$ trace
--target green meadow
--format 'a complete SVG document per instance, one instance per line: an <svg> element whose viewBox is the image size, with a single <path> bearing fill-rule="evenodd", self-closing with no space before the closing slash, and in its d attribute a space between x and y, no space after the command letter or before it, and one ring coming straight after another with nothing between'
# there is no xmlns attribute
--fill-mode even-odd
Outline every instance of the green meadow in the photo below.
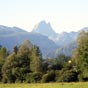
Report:
<svg viewBox="0 0 88 88"><path fill-rule="evenodd" d="M78 83L46 83L32 84L0 84L0 88L88 88L88 82L80 82Z"/></svg>

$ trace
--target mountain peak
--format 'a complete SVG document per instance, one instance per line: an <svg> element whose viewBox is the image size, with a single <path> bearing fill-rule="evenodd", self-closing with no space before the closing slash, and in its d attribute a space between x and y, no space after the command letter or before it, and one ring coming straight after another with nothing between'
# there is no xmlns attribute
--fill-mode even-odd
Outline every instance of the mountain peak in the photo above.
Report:
<svg viewBox="0 0 88 88"><path fill-rule="evenodd" d="M46 21L42 20L39 24L47 24Z"/></svg>
<svg viewBox="0 0 88 88"><path fill-rule="evenodd" d="M46 36L51 37L56 35L56 33L51 26L52 25L48 22L47 24L44 20L42 21L36 25L35 26L32 31L32 32L39 33Z"/></svg>

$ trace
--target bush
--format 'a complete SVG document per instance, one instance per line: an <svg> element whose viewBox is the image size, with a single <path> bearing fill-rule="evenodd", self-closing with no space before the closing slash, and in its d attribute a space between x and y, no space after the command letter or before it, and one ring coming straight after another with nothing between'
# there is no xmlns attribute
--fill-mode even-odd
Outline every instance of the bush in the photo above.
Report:
<svg viewBox="0 0 88 88"><path fill-rule="evenodd" d="M78 77L79 82L83 82L84 81L83 78L82 74L79 74Z"/></svg>
<svg viewBox="0 0 88 88"><path fill-rule="evenodd" d="M55 80L55 78L56 76L54 71L51 71L43 75L41 82L45 82L43 83L50 82L54 82Z"/></svg>
<svg viewBox="0 0 88 88"><path fill-rule="evenodd" d="M33 72L35 73L29 73L26 77L26 83L39 83L41 81L42 77L42 73L38 72Z"/></svg>
<svg viewBox="0 0 88 88"><path fill-rule="evenodd" d="M59 71L57 76L56 77L56 81L59 82L69 82L78 81L78 77L77 79L78 73L72 70L62 70L60 71Z"/></svg>
<svg viewBox="0 0 88 88"><path fill-rule="evenodd" d="M88 81L88 70L85 69L81 72L80 70L78 77L79 81L82 81L80 82L84 81Z"/></svg>

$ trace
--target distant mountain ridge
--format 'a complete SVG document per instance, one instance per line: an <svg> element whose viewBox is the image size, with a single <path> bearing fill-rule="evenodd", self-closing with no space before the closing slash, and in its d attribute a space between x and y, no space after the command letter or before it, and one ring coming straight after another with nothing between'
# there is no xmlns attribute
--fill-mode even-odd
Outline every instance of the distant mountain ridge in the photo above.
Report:
<svg viewBox="0 0 88 88"><path fill-rule="evenodd" d="M54 31L50 24L51 23L47 23L44 21L42 21L36 25L32 31L32 32L36 33L40 33L42 35L48 36L48 38L52 40L59 46L63 46L65 43L65 45L69 44L74 41L76 41L76 40L78 36L79 32L85 30L83 31L88 31L88 27L85 27L77 32L71 31L73 32L67 33L69 32L65 32L59 33L59 34Z"/></svg>
<svg viewBox="0 0 88 88"><path fill-rule="evenodd" d="M78 32L69 32L71 33L64 32L60 34L56 33L51 26L50 23L46 23L45 21L42 21L36 25L32 31L34 33L40 33L41 35L45 35L46 36L50 39L54 41L58 46L63 46L64 44L68 44L73 41L75 41L78 35ZM70 41L69 42L69 40L70 40Z"/></svg>
<svg viewBox="0 0 88 88"><path fill-rule="evenodd" d="M32 41L30 42L33 44L39 46L40 49L42 53L43 57L47 57L45 56L52 51L56 50L58 47L52 40L48 39L48 37L37 33L31 33L24 31L24 30L17 27L12 27L0 26L0 45L4 46L8 48L8 50L12 50L13 48L13 46L17 45L18 46L24 42L26 40Z"/></svg>
<svg viewBox="0 0 88 88"><path fill-rule="evenodd" d="M32 32L39 33L42 35L48 36L48 38L55 42L58 46L60 48L57 49L53 52L47 55L48 56L52 55L50 56L52 57L56 56L60 54L64 54L68 56L71 56L73 51L77 46L76 41L78 36L81 30L82 31L87 31L88 33L88 27L84 27L84 28L79 30L78 32L73 32L75 31L69 32L71 33L65 32L59 33L59 34L54 31L51 26L50 23L48 25L46 22L42 21L35 27L34 28ZM52 36L51 34L52 31Z"/></svg>
<svg viewBox="0 0 88 88"><path fill-rule="evenodd" d="M24 42L26 40L30 40L32 44L39 46L40 49L42 53L43 57L49 58L53 58L59 55L60 54L64 54L68 56L71 56L73 51L77 46L76 41L78 36L81 30L82 31L87 31L88 33L88 27L86 27L82 29L77 32L73 32L75 31L68 33L69 32L64 32L60 34L56 33L52 28L50 24L51 23L46 23L45 21L41 21L36 27L35 26L32 32L29 32L23 30L23 29L16 27L9 27L1 25L0 26L0 45L7 47L10 50L12 50L13 46L18 45L18 46Z"/></svg>
<svg viewBox="0 0 88 88"><path fill-rule="evenodd" d="M27 32L22 29L17 27L9 27L1 25L0 26L0 34L7 34L14 33L18 33Z"/></svg>

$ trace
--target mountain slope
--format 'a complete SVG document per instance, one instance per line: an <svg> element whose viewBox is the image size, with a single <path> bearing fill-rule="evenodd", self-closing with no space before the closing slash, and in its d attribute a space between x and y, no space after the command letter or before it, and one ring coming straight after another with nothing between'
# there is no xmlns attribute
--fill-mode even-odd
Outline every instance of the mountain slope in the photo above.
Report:
<svg viewBox="0 0 88 88"><path fill-rule="evenodd" d="M58 48L58 46L51 40L47 38L49 37L47 37L37 33L30 33L23 30L19 28L15 27L15 29L11 28L12 27L9 28L5 26L4 25L5 29L4 31L1 27L0 30L0 34L1 32L0 37L0 45L2 45L6 47L11 50L12 50L12 49L14 45L18 45L18 47L21 43L22 45L22 42L26 41L24 40L29 40L35 45L39 46L41 51L43 55L44 56L48 55L46 54L51 52Z"/></svg>
<svg viewBox="0 0 88 88"><path fill-rule="evenodd" d="M63 54L67 56L72 56L72 54L74 50L77 46L76 41L75 41L71 42L71 43L58 48L58 49L55 50L55 51L48 54L47 57L54 58L55 58L59 55Z"/></svg>
<svg viewBox="0 0 88 88"><path fill-rule="evenodd" d="M57 34L52 28L50 24L51 23L46 23L45 21L41 21L38 25L36 25L32 31L34 33L40 33L41 35L45 35L46 36L50 39L54 41L59 47L63 46L65 43L66 45L76 40L77 36L78 36L78 32L69 32L71 33L64 32L60 34Z"/></svg>
<svg viewBox="0 0 88 88"><path fill-rule="evenodd" d="M74 50L77 46L77 38L80 32L83 31L88 32L88 27L85 27L83 28L77 32L69 32L71 33L63 32L61 35L60 33L58 38L60 38L56 40L56 42L60 47L53 52L49 54L49 56L54 58L61 54L63 54L67 56L72 56L72 54Z"/></svg>
<svg viewBox="0 0 88 88"><path fill-rule="evenodd" d="M67 45L76 40L78 36L78 32L73 32L67 33L69 32L64 32L60 34L56 37L57 38L52 39L57 45L61 47L65 45Z"/></svg>
<svg viewBox="0 0 88 88"><path fill-rule="evenodd" d="M6 46L9 50L13 50L12 49L14 45L18 45L18 46L24 42L25 40L29 40L35 45L39 46L40 49L44 57L55 57L60 54L65 54L66 56L70 56L72 55L72 51L77 47L76 42L78 36L81 30L82 32L83 30L88 32L88 27L86 27L77 32L69 32L71 33L64 32L60 34L58 34L53 31L49 33L49 31L51 31L52 30L50 26L43 21L41 22L39 22L43 24L43 26L46 25L48 25L49 28L48 29L44 29L48 27L47 26L43 29L39 29L34 30L31 32L30 33L23 30L23 29L15 27L8 27L1 25L0 26L0 45ZM47 35L48 36L44 36L45 32L48 32L46 33ZM39 31L41 30L41 32L40 33L36 32L39 30ZM38 28L42 28L40 27L38 26Z"/></svg>

